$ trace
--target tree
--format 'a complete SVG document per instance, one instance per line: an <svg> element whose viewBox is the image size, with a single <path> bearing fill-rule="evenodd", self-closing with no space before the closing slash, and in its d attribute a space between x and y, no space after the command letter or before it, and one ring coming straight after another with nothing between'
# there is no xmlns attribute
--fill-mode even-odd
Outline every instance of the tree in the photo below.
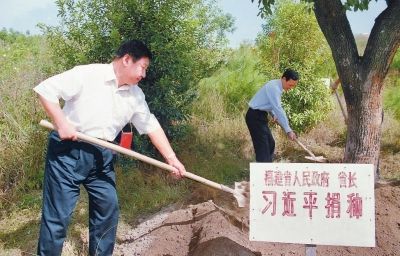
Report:
<svg viewBox="0 0 400 256"><path fill-rule="evenodd" d="M281 76L284 70L288 68L293 68L299 72L301 78L296 89L284 94L282 100L284 107L290 121L291 127L297 132L303 132L310 129L327 116L327 114L331 109L330 91L323 82L321 78L329 77L334 69L333 61L329 47L318 25L314 15L309 10L311 5L307 3L296 3L292 1L281 1L274 6L275 11L268 19L267 25L264 26L264 32L257 37L257 46L260 51L261 59L259 67L262 73L266 75L267 81Z"/></svg>
<svg viewBox="0 0 400 256"><path fill-rule="evenodd" d="M199 92L199 96L194 105L193 114L199 116L204 122L227 119L232 119L243 116L248 107L248 102L262 84L265 83L265 76L260 74L257 67L260 61L257 49L250 44L244 43L237 49L233 50L227 59L226 64L222 66L211 76L204 78L198 83Z"/></svg>
<svg viewBox="0 0 400 256"><path fill-rule="evenodd" d="M158 118L169 137L175 137L182 134L180 123L185 120L189 113L190 105L194 98L194 94L191 89L201 78L216 68L223 58L223 51L227 41L225 34L232 31L233 19L230 15L225 15L215 4L213 0L57 0L61 25L54 27L44 27L54 54L57 63L62 71L75 65L96 62L110 62L113 56L112 50L117 48L122 41L129 39L138 39L144 41L150 48L154 56L145 80L141 82L141 87L145 92L150 109ZM142 148L147 148L147 141L135 141L136 146L143 144Z"/></svg>
<svg viewBox="0 0 400 256"><path fill-rule="evenodd" d="M380 13L376 19L368 40L366 48L362 57L358 52L353 34L345 10L366 10L371 0L349 0L344 3L340 0L308 0L314 3L313 9L320 27L331 49L339 77L341 81L347 107L349 121L347 125L347 135L344 158L345 163L367 163L374 164L376 172L378 168L383 113L382 108L382 97L383 83L391 63L400 44L400 0L386 0L387 8ZM263 5L262 9L267 13L271 13L271 6L276 0L258 0L259 6Z"/></svg>

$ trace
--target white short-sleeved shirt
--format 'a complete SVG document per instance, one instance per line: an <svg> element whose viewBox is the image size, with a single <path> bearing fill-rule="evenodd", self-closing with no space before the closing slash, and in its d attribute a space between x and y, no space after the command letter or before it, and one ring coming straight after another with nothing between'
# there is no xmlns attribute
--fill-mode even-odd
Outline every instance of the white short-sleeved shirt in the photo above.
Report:
<svg viewBox="0 0 400 256"><path fill-rule="evenodd" d="M46 99L55 103L59 103L59 99L63 99L65 103L63 111L67 119L75 126L77 130L88 135L102 139L109 140L113 140L127 123L132 122L140 134L149 133L159 128L160 124L155 117L150 111L146 102L144 94L138 85L125 85L118 88L116 78L112 64L91 64L87 65L77 66L72 69L49 78L35 87L33 90Z"/></svg>

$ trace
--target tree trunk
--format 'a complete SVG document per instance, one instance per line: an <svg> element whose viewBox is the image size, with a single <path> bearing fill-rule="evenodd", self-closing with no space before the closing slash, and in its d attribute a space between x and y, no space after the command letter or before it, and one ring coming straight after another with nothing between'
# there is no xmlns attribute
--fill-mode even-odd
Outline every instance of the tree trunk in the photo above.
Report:
<svg viewBox="0 0 400 256"><path fill-rule="evenodd" d="M354 86L353 91L346 98L348 114L347 136L344 159L344 163L370 163L375 165L375 179L378 179L378 170L381 135L381 126L383 117L381 96L382 80L377 80L373 79L373 72L369 72L371 73L364 79L360 81L353 81L352 85Z"/></svg>
<svg viewBox="0 0 400 256"><path fill-rule="evenodd" d="M383 82L400 42L400 0L387 0L388 6L376 19L363 56L359 55L353 35L346 15L346 11L341 0L314 0L314 10L318 23L330 46L339 77L341 81L347 106L348 116L348 131L344 159L344 163L374 163L376 175L378 170L382 120L383 116L381 95L383 86Z"/></svg>

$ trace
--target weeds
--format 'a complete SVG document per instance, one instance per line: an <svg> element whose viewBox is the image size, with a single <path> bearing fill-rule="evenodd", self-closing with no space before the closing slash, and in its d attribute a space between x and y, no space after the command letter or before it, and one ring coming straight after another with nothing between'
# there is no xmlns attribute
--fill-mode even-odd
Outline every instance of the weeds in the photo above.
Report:
<svg viewBox="0 0 400 256"><path fill-rule="evenodd" d="M173 202L182 198L183 194L187 193L185 182L178 182L173 180L166 171L158 170L140 165L140 170L136 168L130 168L126 166L123 170L121 166L117 166L117 189L120 207L124 219L130 222L136 219L140 215L152 213Z"/></svg>
<svg viewBox="0 0 400 256"><path fill-rule="evenodd" d="M23 43L14 39L6 41L0 40L0 58L1 65L6 64L0 71L0 158L0 208L2 217L0 221L0 254L11 255L34 253L38 235L40 217L41 187L45 149L48 132L38 126L38 121L45 116L31 89L46 76L44 70L50 70L43 43L40 39L27 39L31 47L38 50L32 51ZM218 183L232 186L234 181L246 180L249 176L249 162L254 161L253 147L244 119L244 112L250 91L229 94L229 90L236 87L224 87L222 81L217 89L210 87L200 88L200 94L192 116L188 124L190 130L187 136L176 143L178 149L177 154L189 171ZM155 212L166 206L177 202L182 204L202 202L210 199L217 200L221 197L226 197L224 193L187 179L174 180L165 172L120 156L116 166L117 178L117 188L121 211L121 221L133 226L139 218ZM317 155L324 155L332 162L340 162L343 156L346 137L346 128L338 104L325 120L308 133L301 135L300 139ZM399 122L391 111L386 110L383 124L380 168L382 177L400 179L399 167L400 157L400 139ZM64 248L63 255L87 255L87 226L88 212L87 196L83 189L81 196L73 216ZM303 162L306 153L293 142L288 140L279 127L274 127L273 132L276 142L276 162ZM14 48L19 49L15 56L7 52L5 57L3 52ZM233 83L236 78L232 73L227 79ZM237 107L232 107L236 100Z"/></svg>
<svg viewBox="0 0 400 256"><path fill-rule="evenodd" d="M2 68L0 71L0 138L2 142L0 146L0 193L2 197L15 200L19 200L17 191L26 192L39 188L41 184L44 148L46 138L43 131L38 128L37 123L44 114L39 106L32 89L44 76L43 70L46 65L50 65L50 61L46 59L46 47L43 39L39 37L30 37L16 33L5 36L2 32L0 42L3 46L0 50L0 61ZM10 205L5 199L0 202L0 208Z"/></svg>

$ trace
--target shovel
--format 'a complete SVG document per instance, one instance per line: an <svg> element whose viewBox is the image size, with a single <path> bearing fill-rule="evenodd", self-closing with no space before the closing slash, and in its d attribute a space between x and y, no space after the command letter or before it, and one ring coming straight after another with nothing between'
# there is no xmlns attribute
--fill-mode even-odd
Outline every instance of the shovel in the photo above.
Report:
<svg viewBox="0 0 400 256"><path fill-rule="evenodd" d="M146 156L131 150L127 149L115 144L99 139L77 132L77 136L79 140L89 143L104 147L139 160L168 171L172 172L176 170L174 167L169 165L165 163L152 158ZM185 172L184 175L185 177L196 181L219 190L229 193L233 195L237 201L239 207L245 207L248 203L248 198L246 198L246 188L242 181L241 183L235 182L235 189L226 186L206 179L189 172ZM54 130L55 128L53 124L45 120L41 120L40 125L44 127L49 129Z"/></svg>
<svg viewBox="0 0 400 256"><path fill-rule="evenodd" d="M320 162L322 163L327 161L327 159L325 157L321 156L316 156L302 143L296 138L295 137L295 141L311 156L305 156L306 159L312 160L316 162Z"/></svg>

